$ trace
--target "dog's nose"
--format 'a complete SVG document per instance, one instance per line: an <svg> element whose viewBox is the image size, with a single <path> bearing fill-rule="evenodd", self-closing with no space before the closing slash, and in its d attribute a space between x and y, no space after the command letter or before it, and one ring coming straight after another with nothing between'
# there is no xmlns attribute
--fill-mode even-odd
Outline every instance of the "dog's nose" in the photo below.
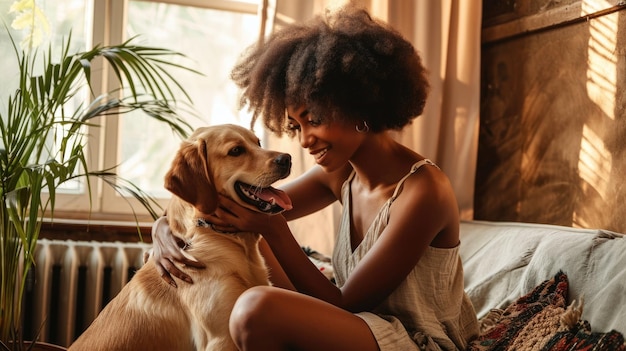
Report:
<svg viewBox="0 0 626 351"><path fill-rule="evenodd" d="M291 168L291 156L288 154L279 154L274 160L274 161L281 169L288 170Z"/></svg>

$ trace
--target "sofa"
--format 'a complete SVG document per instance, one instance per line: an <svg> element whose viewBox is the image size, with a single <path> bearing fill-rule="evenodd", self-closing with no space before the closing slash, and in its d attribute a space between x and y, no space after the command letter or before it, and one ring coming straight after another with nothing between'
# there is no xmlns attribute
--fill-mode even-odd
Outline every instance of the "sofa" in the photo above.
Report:
<svg viewBox="0 0 626 351"><path fill-rule="evenodd" d="M505 347L501 338L508 338L506 344L535 341L534 350L576 350L580 349L625 350L623 335L626 335L626 238L621 234L604 230L571 228L562 226L511 222L462 221L460 253L465 275L465 288L482 323L480 340L474 343L472 350L482 350L531 349L530 347ZM568 333L570 348L555 348L556 341L552 341L552 348L545 346L558 333ZM578 348L577 344L584 344L579 340L582 334L591 345L609 345L604 348ZM567 343L561 334L560 344ZM493 346L500 342L500 347Z"/></svg>

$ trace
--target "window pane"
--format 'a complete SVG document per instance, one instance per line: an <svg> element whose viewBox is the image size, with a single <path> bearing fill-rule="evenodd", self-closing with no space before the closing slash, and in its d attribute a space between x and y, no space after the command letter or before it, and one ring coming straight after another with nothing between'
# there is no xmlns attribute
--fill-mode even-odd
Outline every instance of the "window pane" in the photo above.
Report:
<svg viewBox="0 0 626 351"><path fill-rule="evenodd" d="M72 35L71 52L83 50L89 45L92 34L91 18L92 0L38 1L34 1L40 12L31 7L20 8L16 7L11 11L12 6L19 2L15 0L0 0L0 44L0 63L3 68L3 82L0 86L1 105L5 108L6 98L17 86L19 77L17 71L17 61L9 35L12 37L19 49L21 44L26 51L38 50L42 52L48 49L51 44L54 52L59 53L62 46L63 40L67 40L70 30ZM28 38L32 34L33 46L30 50ZM8 28L8 33L4 26L6 24Z"/></svg>
<svg viewBox="0 0 626 351"><path fill-rule="evenodd" d="M90 45L92 34L92 22L93 4L91 0L37 1L30 3L10 0L0 0L0 22L7 25L8 32L3 25L0 31L0 60L0 67L3 67L2 82L0 86L0 114L7 119L8 100L10 95L14 94L19 85L18 61L11 39L15 42L18 51L24 50L28 55L36 55L37 59L32 74L39 75L43 73L43 62L44 56L51 47L52 56L51 61L58 64L61 52L71 33L70 53L83 51ZM67 117L89 98L89 91L86 87L82 92L77 93L65 106ZM78 180L64 183L58 191L74 193L81 191L81 184ZM50 145L53 151L53 136L49 135ZM64 133L59 128L58 133ZM41 157L47 158L48 154ZM0 144L1 149L5 146Z"/></svg>
<svg viewBox="0 0 626 351"><path fill-rule="evenodd" d="M180 81L193 100L195 112L183 114L187 121L195 127L214 124L231 123L249 126L250 115L238 112L238 90L229 77L230 71L241 52L256 40L258 35L259 22L257 14L234 13L225 11L142 1L130 1L129 6L127 33L128 38L139 35L136 39L139 44L162 47L183 53L187 58L177 58L179 64L189 66L205 75L201 76L176 70L176 79ZM169 193L163 189L163 178L180 143L179 139L164 125L141 115L128 115L120 119L119 143L121 164L119 173L139 187L157 197L169 197Z"/></svg>

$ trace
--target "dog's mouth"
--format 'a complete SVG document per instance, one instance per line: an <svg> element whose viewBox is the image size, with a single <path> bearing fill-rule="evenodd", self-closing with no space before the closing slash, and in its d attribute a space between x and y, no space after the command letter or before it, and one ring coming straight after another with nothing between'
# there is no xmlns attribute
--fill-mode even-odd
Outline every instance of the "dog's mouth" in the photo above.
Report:
<svg viewBox="0 0 626 351"><path fill-rule="evenodd" d="M272 186L263 188L237 181L235 184L235 190L239 197L245 202L257 208L260 212L272 214L277 214L286 210L290 210L292 207L291 201L284 191L271 187Z"/></svg>

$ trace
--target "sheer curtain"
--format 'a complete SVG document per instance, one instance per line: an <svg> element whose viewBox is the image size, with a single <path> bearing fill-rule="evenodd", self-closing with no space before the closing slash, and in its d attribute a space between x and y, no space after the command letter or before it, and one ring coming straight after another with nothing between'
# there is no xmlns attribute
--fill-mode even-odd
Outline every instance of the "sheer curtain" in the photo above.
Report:
<svg viewBox="0 0 626 351"><path fill-rule="evenodd" d="M471 219L473 215L473 202L479 120L480 62L480 40L482 0L421 0L409 1L387 0L352 0L370 11L371 15L389 23L414 44L430 74L431 91L423 115L417 118L414 123L394 135L399 141L438 164L449 177L458 199L463 219ZM295 236L305 246L309 246L325 254L330 254L334 243L335 226L342 208L337 204L306 218L290 223ZM329 7L339 6L351 0L267 0L266 4L268 23L275 29L292 22L305 20ZM296 139L270 137L266 143L268 147L289 152L294 158L293 178L313 165L313 159L300 148Z"/></svg>

